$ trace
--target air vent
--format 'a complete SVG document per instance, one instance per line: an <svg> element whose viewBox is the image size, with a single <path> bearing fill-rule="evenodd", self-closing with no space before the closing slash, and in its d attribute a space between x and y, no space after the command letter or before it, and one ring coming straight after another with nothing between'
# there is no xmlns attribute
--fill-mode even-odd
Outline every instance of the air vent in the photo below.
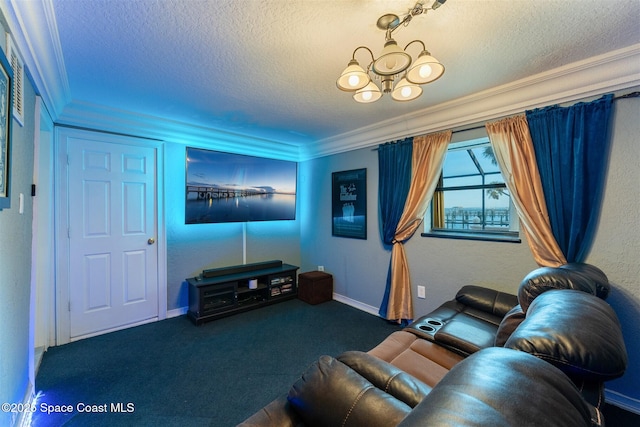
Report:
<svg viewBox="0 0 640 427"><path fill-rule="evenodd" d="M24 62L21 57L10 34L7 32L7 55L13 71L13 86L12 84L13 95L12 99L13 105L13 115L22 127L24 124Z"/></svg>

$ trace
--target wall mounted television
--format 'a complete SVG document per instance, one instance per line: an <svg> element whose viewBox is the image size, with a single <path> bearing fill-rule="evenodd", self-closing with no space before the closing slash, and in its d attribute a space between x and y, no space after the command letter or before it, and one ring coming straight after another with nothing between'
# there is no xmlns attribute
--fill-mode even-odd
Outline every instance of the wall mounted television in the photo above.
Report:
<svg viewBox="0 0 640 427"><path fill-rule="evenodd" d="M297 162L265 158L187 147L186 152L186 181L185 224L288 220L295 220L297 183Z"/></svg>

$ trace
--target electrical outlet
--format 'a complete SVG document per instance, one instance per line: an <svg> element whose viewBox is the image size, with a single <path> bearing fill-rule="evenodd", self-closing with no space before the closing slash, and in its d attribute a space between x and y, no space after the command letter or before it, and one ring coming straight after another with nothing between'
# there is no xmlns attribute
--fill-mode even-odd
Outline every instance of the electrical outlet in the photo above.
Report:
<svg viewBox="0 0 640 427"><path fill-rule="evenodd" d="M317 267L317 270L323 272L324 270L324 266L320 265Z"/></svg>
<svg viewBox="0 0 640 427"><path fill-rule="evenodd" d="M424 299L426 296L426 290L425 286L419 285L418 287L417 285L418 297L419 298Z"/></svg>

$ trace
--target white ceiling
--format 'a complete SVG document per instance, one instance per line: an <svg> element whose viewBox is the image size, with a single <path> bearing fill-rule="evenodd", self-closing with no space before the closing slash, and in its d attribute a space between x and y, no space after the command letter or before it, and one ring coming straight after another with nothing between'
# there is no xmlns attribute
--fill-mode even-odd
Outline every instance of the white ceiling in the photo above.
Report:
<svg viewBox="0 0 640 427"><path fill-rule="evenodd" d="M384 32L375 27L378 17L389 12L404 16L416 0L43 0L44 10L52 12L47 21L61 81L47 83L63 100L62 120L66 105L100 106L204 129L216 129L288 145L305 146L392 118L401 116L589 58L640 43L640 0L449 0L437 10L415 17L409 25L396 30L394 37L402 47L415 38L423 40L429 51L446 66L444 77L425 87L420 99L406 103L394 102L388 94L374 104L357 104L349 94L336 89L335 80L347 64L356 46L367 45L377 54L384 44ZM366 67L367 57L360 51L356 57ZM15 6L25 16L27 7ZM424 0L425 7L430 7L433 0Z"/></svg>

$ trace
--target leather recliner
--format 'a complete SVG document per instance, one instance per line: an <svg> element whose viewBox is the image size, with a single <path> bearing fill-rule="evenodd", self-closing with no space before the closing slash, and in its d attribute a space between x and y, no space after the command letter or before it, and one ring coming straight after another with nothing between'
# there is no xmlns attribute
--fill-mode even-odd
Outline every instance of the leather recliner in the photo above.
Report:
<svg viewBox="0 0 640 427"><path fill-rule="evenodd" d="M360 425L401 426L428 425L456 426L485 425L526 425L599 426L604 424L598 406L603 402L603 382L623 374L628 363L620 326L614 311L603 299L609 287L585 285L582 278L562 279L566 273L559 272L560 282L553 282L554 271L543 270L526 276L517 297L523 299L525 310L517 306L518 321L514 322L506 315L498 327L503 347L482 348L465 358L434 341L422 339L407 331L395 332L368 353L348 352L336 358L323 356L295 383L287 395L275 400L246 421L242 426ZM578 267L581 275L585 269Z"/></svg>

